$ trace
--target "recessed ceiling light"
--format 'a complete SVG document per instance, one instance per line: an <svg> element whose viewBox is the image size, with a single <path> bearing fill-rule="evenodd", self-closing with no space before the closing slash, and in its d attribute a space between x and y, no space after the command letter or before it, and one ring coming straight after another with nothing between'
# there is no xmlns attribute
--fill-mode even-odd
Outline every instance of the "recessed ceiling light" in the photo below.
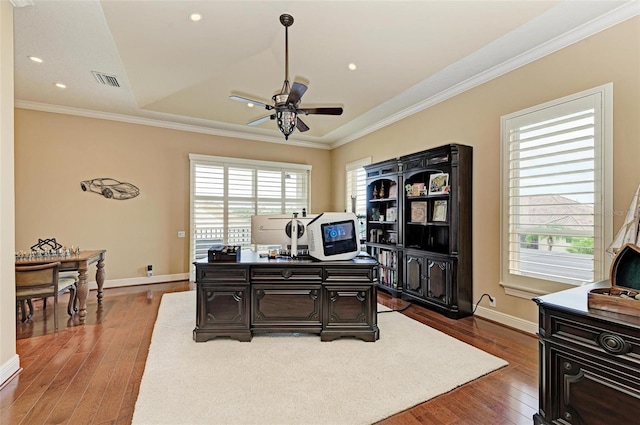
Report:
<svg viewBox="0 0 640 425"><path fill-rule="evenodd" d="M201 20L202 19L202 15L199 13L192 13L190 16L190 20L194 21L192 22L197 22Z"/></svg>
<svg viewBox="0 0 640 425"><path fill-rule="evenodd" d="M254 104L250 102L246 104L248 105L247 106L250 108L254 107Z"/></svg>
<svg viewBox="0 0 640 425"><path fill-rule="evenodd" d="M65 84L61 83L55 83L55 86L61 89L64 89L68 87Z"/></svg>
<svg viewBox="0 0 640 425"><path fill-rule="evenodd" d="M355 71L357 67L356 64L352 63L351 62L348 66L349 69L353 71L354 69Z"/></svg>
<svg viewBox="0 0 640 425"><path fill-rule="evenodd" d="M33 56L28 56L29 59L34 62L38 63L42 63L44 61L41 58Z"/></svg>

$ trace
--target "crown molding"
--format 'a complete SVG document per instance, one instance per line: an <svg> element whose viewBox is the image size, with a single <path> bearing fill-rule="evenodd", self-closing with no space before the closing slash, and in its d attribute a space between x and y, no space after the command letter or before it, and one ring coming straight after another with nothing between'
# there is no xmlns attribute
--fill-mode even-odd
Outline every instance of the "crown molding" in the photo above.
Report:
<svg viewBox="0 0 640 425"><path fill-rule="evenodd" d="M219 129L203 126L173 122L168 120L164 120L141 117L131 115L117 114L84 109L48 104L20 100L16 100L14 106L17 108L92 118L162 128L180 131L204 134L225 137L265 142L310 148L327 150L331 149L328 144L290 139L287 141L281 137L277 137L247 133L238 131Z"/></svg>
<svg viewBox="0 0 640 425"><path fill-rule="evenodd" d="M353 133L331 144L331 150L358 139L437 104L535 61L596 34L640 14L640 1L631 1L626 4L608 13L553 39L459 83L428 98L371 125ZM435 80L440 77L442 71L425 81Z"/></svg>

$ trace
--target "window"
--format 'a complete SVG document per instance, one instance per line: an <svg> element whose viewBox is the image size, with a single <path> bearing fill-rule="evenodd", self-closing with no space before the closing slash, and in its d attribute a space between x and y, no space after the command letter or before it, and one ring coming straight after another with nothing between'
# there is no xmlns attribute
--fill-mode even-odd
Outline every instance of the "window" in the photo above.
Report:
<svg viewBox="0 0 640 425"><path fill-rule="evenodd" d="M190 154L191 172L191 257L193 261L207 256L208 248L214 244L239 245L245 248L251 248L251 216L255 214L277 214L299 212L304 208L310 211L310 178L311 166L305 165L245 160Z"/></svg>
<svg viewBox="0 0 640 425"><path fill-rule="evenodd" d="M366 216L366 173L363 166L371 164L371 157L363 159L346 164L345 210L349 212L353 212L358 216L360 224L360 236L361 240L366 239L366 226L365 222Z"/></svg>
<svg viewBox="0 0 640 425"><path fill-rule="evenodd" d="M357 215L366 215L366 174L363 166L371 164L371 159L370 157L346 164L346 187L345 192L346 196L345 203L345 210L349 212L353 212Z"/></svg>
<svg viewBox="0 0 640 425"><path fill-rule="evenodd" d="M612 84L597 88L502 117L502 240L501 283L509 294L528 297L559 290L568 285L575 285L605 279L610 260L604 252L612 236L612 217L604 213L612 209Z"/></svg>

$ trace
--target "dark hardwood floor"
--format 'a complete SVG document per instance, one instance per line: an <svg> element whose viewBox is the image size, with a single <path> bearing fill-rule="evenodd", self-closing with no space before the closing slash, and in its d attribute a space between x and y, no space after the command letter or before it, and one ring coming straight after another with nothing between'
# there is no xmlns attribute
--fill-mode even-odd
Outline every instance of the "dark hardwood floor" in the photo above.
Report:
<svg viewBox="0 0 640 425"><path fill-rule="evenodd" d="M54 333L52 298L43 312L41 300L35 302L36 311L32 320L26 323L16 322L17 350L23 370L0 389L0 423L9 425L54 423L79 424L127 424L131 422L160 300L163 294L193 289L193 284L184 281L144 286L106 289L102 305L98 307L94 291L89 294L87 319L84 325L79 325L77 317L71 318L66 314L66 298L62 296L59 306L59 331ZM445 394L381 421L377 425L462 425L531 424L538 405L538 345L537 338L479 318L471 317L458 320L452 320L414 304L403 314L508 361L508 366ZM398 367L393 370L373 370L381 376L381 388L385 379L400 379L411 371L411 365L398 360ZM379 292L378 301L391 308L401 308L409 304Z"/></svg>

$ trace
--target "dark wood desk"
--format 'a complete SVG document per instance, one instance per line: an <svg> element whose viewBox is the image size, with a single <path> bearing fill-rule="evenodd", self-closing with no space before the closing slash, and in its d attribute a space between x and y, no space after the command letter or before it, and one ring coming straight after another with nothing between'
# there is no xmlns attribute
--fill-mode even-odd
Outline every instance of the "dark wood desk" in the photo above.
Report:
<svg viewBox="0 0 640 425"><path fill-rule="evenodd" d="M610 286L608 280L539 297L534 300L539 305L539 338L540 344L539 363L539 411L534 416L534 425L562 424L567 425L637 424L640 410L640 323L640 317L599 310L588 309L587 293L592 289Z"/></svg>
<svg viewBox="0 0 640 425"><path fill-rule="evenodd" d="M355 337L372 343L380 337L377 325L377 261L372 258L359 258L349 261L324 261L260 258L256 253L243 251L241 262L208 262L204 259L195 263L196 271L196 325L192 336L197 343L218 337L229 337L242 341L250 341L255 333L282 332L319 333L323 342L342 337Z"/></svg>
<svg viewBox="0 0 640 425"><path fill-rule="evenodd" d="M31 265L42 264L52 262L61 262L60 271L78 271L77 297L78 297L79 316L82 322L87 315L86 305L88 294L88 282L87 275L88 269L91 264L96 263L96 282L98 287L97 298L99 305L102 301L103 293L103 287L105 276L104 265L106 250L90 250L86 251L82 251L78 254L74 254L69 257L57 257L33 259L24 259L16 260L15 265Z"/></svg>

